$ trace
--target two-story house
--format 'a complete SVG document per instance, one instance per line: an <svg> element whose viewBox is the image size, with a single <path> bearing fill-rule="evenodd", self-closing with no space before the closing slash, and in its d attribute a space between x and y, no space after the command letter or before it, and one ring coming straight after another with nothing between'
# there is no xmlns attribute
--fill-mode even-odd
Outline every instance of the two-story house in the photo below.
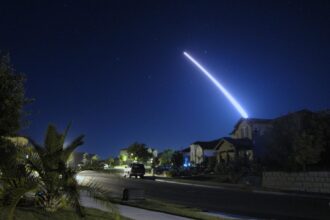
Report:
<svg viewBox="0 0 330 220"><path fill-rule="evenodd" d="M262 154L262 147L259 142L260 137L264 135L267 130L271 128L271 124L272 120L268 119L257 119L253 118L249 119L243 119L243 118L238 121L234 127L233 131L230 133L231 137L226 137L219 139L221 140L216 149L217 151L217 161L221 163L229 160L233 160L237 158L244 158L252 160L259 155Z"/></svg>
<svg viewBox="0 0 330 220"><path fill-rule="evenodd" d="M233 131L230 133L231 137L235 139L242 138L247 138L253 141L254 140L259 136L264 135L265 131L271 127L271 124L272 120L270 119L261 119L251 118L245 119L243 118L238 121L234 127Z"/></svg>
<svg viewBox="0 0 330 220"><path fill-rule="evenodd" d="M216 155L216 149L221 139L215 139L217 140L209 141L197 141L190 145L190 163L193 165L199 165L209 157L215 157Z"/></svg>

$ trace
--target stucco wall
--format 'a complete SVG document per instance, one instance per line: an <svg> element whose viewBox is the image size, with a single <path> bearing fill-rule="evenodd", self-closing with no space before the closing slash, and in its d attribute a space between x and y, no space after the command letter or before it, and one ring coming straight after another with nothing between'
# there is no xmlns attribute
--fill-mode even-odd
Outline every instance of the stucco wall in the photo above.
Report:
<svg viewBox="0 0 330 220"><path fill-rule="evenodd" d="M19 137L20 136L16 137L4 137L9 140L14 144L18 146L27 146L29 143L28 139L24 137Z"/></svg>
<svg viewBox="0 0 330 220"><path fill-rule="evenodd" d="M251 127L247 122L246 120L245 120L241 122L236 130L234 134L232 134L232 138L246 138L244 137L251 139L252 139L252 132Z"/></svg>
<svg viewBox="0 0 330 220"><path fill-rule="evenodd" d="M245 120L241 122L238 127L235 131L231 136L233 138L245 138L254 139L256 135L258 136L262 136L265 132L267 129L271 128L271 125L267 123L250 123L246 120Z"/></svg>
<svg viewBox="0 0 330 220"><path fill-rule="evenodd" d="M262 186L264 187L285 190L302 191L307 192L326 193L330 193L330 172L302 172L296 173L274 172L264 172L262 178Z"/></svg>
<svg viewBox="0 0 330 220"><path fill-rule="evenodd" d="M203 161L203 149L198 145L192 144L194 145L190 145L190 162L193 164L201 164Z"/></svg>
<svg viewBox="0 0 330 220"><path fill-rule="evenodd" d="M228 142L224 141L219 149L217 157L217 161L219 164L221 160L225 160L226 162L227 158L227 153L231 160L232 159L233 159L235 155L234 150L235 150L232 144ZM234 151L232 152L226 153L229 151Z"/></svg>

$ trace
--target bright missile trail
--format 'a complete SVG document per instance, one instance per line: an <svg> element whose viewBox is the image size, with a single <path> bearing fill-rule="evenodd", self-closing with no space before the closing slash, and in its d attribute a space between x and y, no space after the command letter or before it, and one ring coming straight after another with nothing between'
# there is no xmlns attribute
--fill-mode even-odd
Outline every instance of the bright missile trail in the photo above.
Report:
<svg viewBox="0 0 330 220"><path fill-rule="evenodd" d="M194 64L212 81L214 85L218 87L218 88L225 96L231 103L233 105L243 118L248 118L248 114L246 112L242 107L236 100L214 77L200 64L190 55L186 52L183 52L184 55Z"/></svg>

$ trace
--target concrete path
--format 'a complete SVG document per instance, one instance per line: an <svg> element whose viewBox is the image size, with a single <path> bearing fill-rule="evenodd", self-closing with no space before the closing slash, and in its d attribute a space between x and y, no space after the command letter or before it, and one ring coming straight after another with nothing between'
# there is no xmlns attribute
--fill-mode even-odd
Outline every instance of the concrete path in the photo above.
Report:
<svg viewBox="0 0 330 220"><path fill-rule="evenodd" d="M246 216L238 215L231 214L218 212L216 213L206 212L202 212L202 214L211 216L218 217L221 219L236 220L260 220L261 218L257 219L259 218L254 218Z"/></svg>
<svg viewBox="0 0 330 220"><path fill-rule="evenodd" d="M191 220L191 219L183 217L168 214L159 212L151 211L143 209L128 206L120 205L114 205L121 215L135 220L156 220L154 219L161 220ZM82 206L91 208L95 208L104 211L111 211L111 207L110 207L105 204L101 202L97 202L97 201L87 196L87 194L83 193L81 195L81 200Z"/></svg>
<svg viewBox="0 0 330 220"><path fill-rule="evenodd" d="M154 219L161 220L191 220L188 218L182 217L159 212L151 211L143 209L127 206L121 205L117 205L118 208L121 214L122 215L129 218L137 220L156 220Z"/></svg>

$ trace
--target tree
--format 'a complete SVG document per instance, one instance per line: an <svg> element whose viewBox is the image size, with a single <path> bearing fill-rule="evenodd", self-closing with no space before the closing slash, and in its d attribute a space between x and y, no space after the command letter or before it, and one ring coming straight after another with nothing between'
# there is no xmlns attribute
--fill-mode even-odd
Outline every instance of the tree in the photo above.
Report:
<svg viewBox="0 0 330 220"><path fill-rule="evenodd" d="M1 219L6 219L10 220L14 219L14 212L17 205L25 193L35 190L39 185L40 181L32 174L31 170L26 169L26 167L24 163L26 158L25 156L27 152L28 152L26 148L20 148L16 146L13 142L8 139L0 138L0 170L1 174L0 177L0 201L4 207L4 211L0 215Z"/></svg>
<svg viewBox="0 0 330 220"><path fill-rule="evenodd" d="M2 172L0 179L0 195L7 208L5 213L6 219L13 219L15 207L26 192L37 192L36 197L36 203L49 212L53 212L64 206L69 205L75 208L80 217L84 215L79 199L78 185L75 178L75 171L68 167L66 164L73 151L79 146L83 144L83 135L79 136L65 148L63 147L69 126L63 134L57 132L54 126L49 126L47 130L44 146L37 145L32 139L29 139L33 146L34 151L26 148L16 147L11 141L4 139L0 139L0 145L12 145L5 148L0 148L0 155L5 157L0 162L0 169Z"/></svg>
<svg viewBox="0 0 330 220"><path fill-rule="evenodd" d="M207 171L211 172L214 171L216 164L216 157L208 157L207 162L207 163L206 167Z"/></svg>
<svg viewBox="0 0 330 220"><path fill-rule="evenodd" d="M170 165L172 161L171 161L173 153L174 153L173 150L169 149L164 150L161 154L159 160L160 158L160 164L163 165Z"/></svg>
<svg viewBox="0 0 330 220"><path fill-rule="evenodd" d="M42 186L37 193L38 197L37 203L46 210L50 212L56 211L67 204L72 206L80 216L84 215L82 206L80 204L80 198L78 188L78 184L75 178L76 171L66 166L66 163L73 151L78 147L83 144L84 135L80 135L64 148L64 142L68 132L69 126L66 129L64 133L59 133L53 125L49 125L46 134L44 145L42 146L38 144L31 139L30 140L36 151L36 152L29 156L27 160L28 164L31 170L37 171L40 177Z"/></svg>
<svg viewBox="0 0 330 220"><path fill-rule="evenodd" d="M92 156L91 161L92 164L98 163L100 161L100 157L96 154Z"/></svg>
<svg viewBox="0 0 330 220"><path fill-rule="evenodd" d="M114 166L119 166L120 164L120 159L117 157L115 157L114 160Z"/></svg>
<svg viewBox="0 0 330 220"><path fill-rule="evenodd" d="M159 157L154 157L152 161L151 167L153 168L157 167L160 163Z"/></svg>
<svg viewBox="0 0 330 220"><path fill-rule="evenodd" d="M302 133L297 135L294 139L293 145L294 161L305 171L307 166L311 164L316 164L320 161L321 157L320 156L324 149L323 148L321 142L321 138L320 136L318 137L312 134L308 134L305 132Z"/></svg>
<svg viewBox="0 0 330 220"><path fill-rule="evenodd" d="M136 160L140 162L146 163L151 157L152 159L152 155L148 150L145 144L141 143L138 143L136 142L134 143L128 147L127 151L129 159L133 161Z"/></svg>
<svg viewBox="0 0 330 220"><path fill-rule="evenodd" d="M171 159L172 165L173 163L174 168L178 169L182 167L183 166L184 158L183 154L179 151L175 151L172 155Z"/></svg>
<svg viewBox="0 0 330 220"><path fill-rule="evenodd" d="M24 85L25 79L24 75L20 73L17 73L10 63L9 55L3 55L0 51L0 174L0 197L4 198L3 202L8 204L6 215L6 219L14 219L14 211L17 204L25 193L36 188L38 184L38 182L36 178L32 176L30 171L26 170L23 162L25 158L25 154L24 150L28 148L19 148L9 139L6 137L15 135L21 126L21 121L23 114L23 107L28 101L25 97Z"/></svg>
<svg viewBox="0 0 330 220"><path fill-rule="evenodd" d="M118 161L119 159L119 165L127 165L130 161L128 160L130 160L127 155L119 155Z"/></svg>
<svg viewBox="0 0 330 220"><path fill-rule="evenodd" d="M114 167L115 165L115 159L113 157L110 157L107 159L107 163L110 165L108 166Z"/></svg>
<svg viewBox="0 0 330 220"><path fill-rule="evenodd" d="M89 156L89 154L88 153L84 153L83 156L82 162L84 166L85 165L86 165L90 163Z"/></svg>
<svg viewBox="0 0 330 220"><path fill-rule="evenodd" d="M320 114L307 111L300 111L274 120L272 129L267 132L261 140L266 150L266 154L263 160L264 165L269 169L276 170L293 170L297 171L301 170L305 170L309 167L317 166L317 164L321 162L322 156L321 158L322 152L325 152L328 141L328 139L325 134L326 130L330 129L329 125L323 125L324 118L320 116Z"/></svg>
<svg viewBox="0 0 330 220"><path fill-rule="evenodd" d="M9 56L0 53L0 115L0 137L6 136L13 135L20 129L21 120L23 113L23 107L28 101L25 97L24 85L25 79L24 75L16 72L14 68L11 66Z"/></svg>

